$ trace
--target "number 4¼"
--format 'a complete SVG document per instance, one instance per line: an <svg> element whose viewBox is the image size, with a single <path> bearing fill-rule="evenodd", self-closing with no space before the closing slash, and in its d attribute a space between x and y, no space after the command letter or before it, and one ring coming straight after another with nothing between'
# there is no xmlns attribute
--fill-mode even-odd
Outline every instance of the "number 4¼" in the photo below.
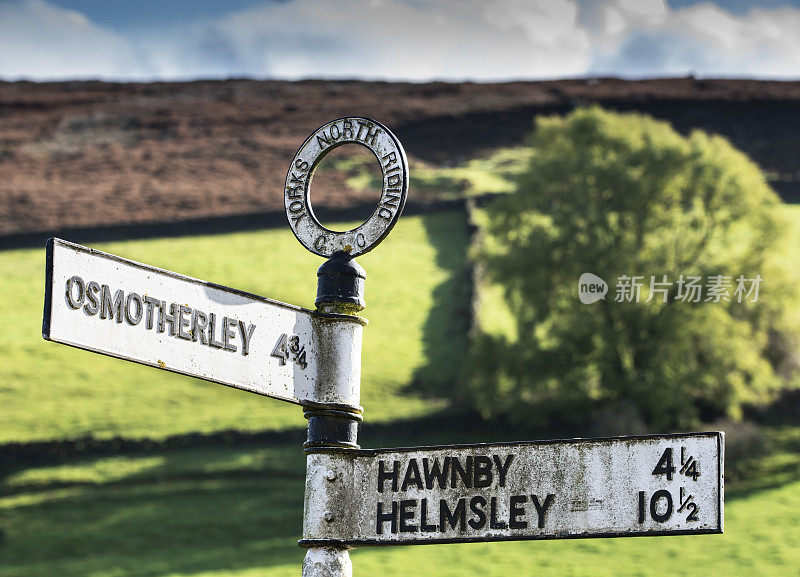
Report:
<svg viewBox="0 0 800 577"><path fill-rule="evenodd" d="M666 475L666 480L671 481L676 469L673 463L673 449L669 447L665 449L652 472L653 475ZM681 458L680 456L681 467L679 473L696 481L700 475L698 461L692 456L686 454L685 447L681 447Z"/></svg>

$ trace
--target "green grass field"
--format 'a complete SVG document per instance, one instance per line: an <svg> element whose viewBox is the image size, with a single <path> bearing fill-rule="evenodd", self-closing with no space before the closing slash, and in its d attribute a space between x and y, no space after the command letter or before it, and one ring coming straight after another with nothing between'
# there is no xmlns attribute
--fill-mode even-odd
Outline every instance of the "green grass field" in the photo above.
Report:
<svg viewBox="0 0 800 577"><path fill-rule="evenodd" d="M13 332L0 349L0 406L2 410L1 442L74 438L90 435L95 437L162 438L172 435L233 429L248 431L301 427L305 424L299 407L213 384L44 341L41 336L44 277L44 249L0 252L0 317ZM379 248L359 260L367 271L365 316L370 321L363 340L362 401L366 418L375 421L412 417L438 409L442 404L424 400L401 391L413 378L449 379L467 348L460 295L468 233L462 214L452 212L402 218L390 237ZM285 227L274 230L182 238L103 243L95 247L118 255L312 309L316 290L316 268L324 261L306 251Z"/></svg>
<svg viewBox="0 0 800 577"><path fill-rule="evenodd" d="M161 448L105 456L53 457L34 464L0 459L0 577L128 577L242 577L298 575L304 551L295 544L301 533L304 466L300 440L282 443L199 446L168 450ZM0 252L0 318L16 330L0 351L0 442L85 437L159 438L193 432L285 430L305 426L299 407L215 385L46 342L40 336L43 283L43 249ZM352 555L356 575L599 576L800 576L800 428L794 425L767 430L768 441L755 453L738 459L736 444L729 445L727 459L734 476L726 490L725 535L422 546L355 550ZM368 422L396 422L394 432L366 430L359 440L366 447L502 440L464 427L422 427L410 418L433 414L446 405L405 392L410 381L439 382L455 376L465 349L463 273L467 231L463 214L452 212L401 219L395 232L373 253L359 260L367 270L367 327L363 355L362 402ZM307 253L284 228L262 232L101 244L98 248L180 272L311 308L319 259ZM795 245L787 248L800 263L800 226L795 227ZM800 207L786 208L799 226Z"/></svg>
<svg viewBox="0 0 800 577"><path fill-rule="evenodd" d="M304 460L299 444L197 448L71 459L64 463L8 469L0 489L0 577L91 576L297 576L304 552L295 544L301 530ZM352 554L356 575L391 575L586 576L798 576L800 548L800 429L778 431L777 462L760 469L749 481L727 489L724 535L447 545L362 549ZM362 435L364 445L377 446L484 440L478 432L401 429L397 432ZM791 468L792 476L781 475Z"/></svg>
<svg viewBox="0 0 800 577"><path fill-rule="evenodd" d="M410 187L417 201L450 200L479 195L508 193L514 190L516 177L525 170L532 156L532 150L527 147L498 148L485 156L471 159L460 165L449 167L436 167L417 159L411 159ZM342 155L337 155L320 168L320 174L330 171L342 172L347 178L347 185L354 190L375 190L381 187L381 176L374 166L374 158L368 153L348 153L344 151Z"/></svg>

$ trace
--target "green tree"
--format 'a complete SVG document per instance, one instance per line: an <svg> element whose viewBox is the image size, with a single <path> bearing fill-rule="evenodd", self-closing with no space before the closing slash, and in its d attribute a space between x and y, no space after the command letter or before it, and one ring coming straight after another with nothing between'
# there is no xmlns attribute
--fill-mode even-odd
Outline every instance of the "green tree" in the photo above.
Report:
<svg viewBox="0 0 800 577"><path fill-rule="evenodd" d="M514 193L498 198L485 210L481 239L473 255L489 280L501 284L514 319L516 338L479 333L474 337L468 390L472 403L488 416L505 416L519 422L559 417L606 405L633 407L640 418L653 427L686 427L702 419L740 416L743 405L762 402L796 375L798 294L792 272L781 257L787 228L780 202L757 166L723 138L696 131L684 138L667 124L639 114L617 114L596 107L577 110L566 117L539 118L528 142L533 156ZM582 305L578 296L578 278L587 271L605 279L610 289L604 300ZM616 302L620 276L643 276L639 302ZM680 275L702 277L702 302L685 302L678 297ZM730 276L729 301L706 302L709 276ZM740 303L734 293L739 275L749 279L762 276L757 303L752 295ZM666 293L650 290L650 276L661 282L666 274Z"/></svg>

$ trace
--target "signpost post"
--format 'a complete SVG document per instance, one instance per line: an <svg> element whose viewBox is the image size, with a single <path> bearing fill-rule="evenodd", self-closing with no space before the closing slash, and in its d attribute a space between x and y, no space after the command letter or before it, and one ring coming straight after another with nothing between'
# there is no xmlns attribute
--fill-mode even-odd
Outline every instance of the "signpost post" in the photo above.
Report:
<svg viewBox="0 0 800 577"><path fill-rule="evenodd" d="M309 424L304 448L307 460L302 546L307 548L303 577L348 577L353 574L348 549L360 546L566 538L721 533L723 529L723 437L720 432L596 439L364 450L358 446L361 338L366 321L357 315L364 307L365 270L353 259L375 247L389 233L403 209L408 191L408 166L401 144L385 126L367 118L351 117L331 121L313 132L296 153L286 177L284 198L291 231L310 252L328 258L319 269L315 312L146 265L57 239L48 241L43 335L45 339L184 374L301 405ZM372 151L382 170L382 191L378 205L365 223L349 231L335 233L317 220L310 201L310 184L316 167L330 151L343 144L358 144Z"/></svg>

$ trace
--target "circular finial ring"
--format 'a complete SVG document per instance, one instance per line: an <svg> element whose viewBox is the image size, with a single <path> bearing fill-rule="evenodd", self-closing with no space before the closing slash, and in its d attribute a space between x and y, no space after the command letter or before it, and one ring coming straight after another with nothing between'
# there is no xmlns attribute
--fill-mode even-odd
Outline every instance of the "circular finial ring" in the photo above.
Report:
<svg viewBox="0 0 800 577"><path fill-rule="evenodd" d="M385 126L371 119L360 117L347 117L331 121L314 131L306 140L293 158L286 179L284 196L286 212L291 229L300 242L311 252L320 256L329 257L336 253L345 253L353 257L366 253L382 241L395 224L403 209L407 197L409 173L406 156L399 141ZM380 165L382 174L382 191L379 203L370 217L362 225L342 233L324 228L315 215L310 200L310 185L315 170L326 155L339 146L349 143L357 144L370 148Z"/></svg>

